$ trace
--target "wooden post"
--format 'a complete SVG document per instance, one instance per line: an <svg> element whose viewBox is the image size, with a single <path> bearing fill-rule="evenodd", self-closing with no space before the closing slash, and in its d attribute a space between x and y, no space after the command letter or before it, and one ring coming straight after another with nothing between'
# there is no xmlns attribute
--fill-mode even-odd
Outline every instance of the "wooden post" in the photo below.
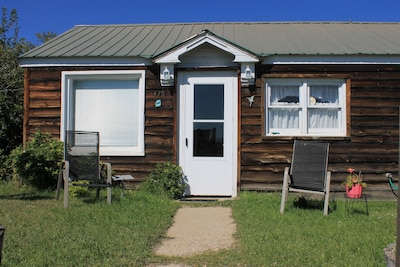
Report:
<svg viewBox="0 0 400 267"><path fill-rule="evenodd" d="M30 71L27 67L24 70L24 91L23 114L23 134L22 141L24 149L28 140L29 131L28 126L29 128L30 104Z"/></svg>

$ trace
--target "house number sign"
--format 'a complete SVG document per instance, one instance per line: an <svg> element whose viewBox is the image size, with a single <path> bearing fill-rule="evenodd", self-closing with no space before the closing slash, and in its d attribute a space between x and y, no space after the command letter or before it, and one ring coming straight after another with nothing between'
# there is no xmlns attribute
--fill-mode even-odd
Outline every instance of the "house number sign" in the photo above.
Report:
<svg viewBox="0 0 400 267"><path fill-rule="evenodd" d="M153 92L153 95L157 97L163 96L167 95L166 94L164 90L157 90Z"/></svg>
<svg viewBox="0 0 400 267"><path fill-rule="evenodd" d="M161 97L166 95L166 94L164 90L156 90L158 91L154 91L153 94L156 97ZM162 101L161 99L157 99L155 102L155 106L156 108L160 108L162 105Z"/></svg>

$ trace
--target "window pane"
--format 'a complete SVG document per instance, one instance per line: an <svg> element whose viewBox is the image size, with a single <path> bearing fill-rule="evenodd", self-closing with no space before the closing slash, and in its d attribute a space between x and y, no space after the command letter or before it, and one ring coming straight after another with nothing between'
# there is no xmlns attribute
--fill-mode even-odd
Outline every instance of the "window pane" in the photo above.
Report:
<svg viewBox="0 0 400 267"><path fill-rule="evenodd" d="M311 85L310 88L310 97L314 97L316 101L317 104L322 103L339 104L339 99L338 86L334 85Z"/></svg>
<svg viewBox="0 0 400 267"><path fill-rule="evenodd" d="M283 86L275 85L271 87L270 102L272 105L291 104L298 104L299 102L299 87L297 86Z"/></svg>
<svg viewBox="0 0 400 267"><path fill-rule="evenodd" d="M299 110L295 109L270 109L269 116L269 128L290 129L295 129L299 128Z"/></svg>
<svg viewBox="0 0 400 267"><path fill-rule="evenodd" d="M138 80L88 80L86 81L74 81L75 103L73 128L77 130L96 131L100 132L100 145L103 147L131 147L138 146L139 95Z"/></svg>
<svg viewBox="0 0 400 267"><path fill-rule="evenodd" d="M194 119L224 119L224 85L194 85Z"/></svg>
<svg viewBox="0 0 400 267"><path fill-rule="evenodd" d="M319 135L324 136L345 136L346 134L346 97L346 81L342 79L306 78L268 78L265 85L266 103L266 134L269 135L305 136L310 135L315 136Z"/></svg>
<svg viewBox="0 0 400 267"><path fill-rule="evenodd" d="M332 109L309 109L308 127L311 129L316 128L331 128L329 129L336 128L336 130L339 126L339 119L338 110Z"/></svg>
<svg viewBox="0 0 400 267"><path fill-rule="evenodd" d="M193 156L212 157L223 157L223 122L198 123L195 122L193 125L193 138L194 142L193 146Z"/></svg>

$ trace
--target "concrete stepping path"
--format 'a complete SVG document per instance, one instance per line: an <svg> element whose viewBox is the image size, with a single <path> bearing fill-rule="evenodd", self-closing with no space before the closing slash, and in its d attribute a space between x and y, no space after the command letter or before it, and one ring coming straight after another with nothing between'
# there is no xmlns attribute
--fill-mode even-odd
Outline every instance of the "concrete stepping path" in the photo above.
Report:
<svg viewBox="0 0 400 267"><path fill-rule="evenodd" d="M236 230L236 225L231 215L231 209L227 207L184 207L177 210L173 224L167 232L167 238L163 240L161 244L156 248L155 252L157 255L170 256L177 256L184 257L202 253L208 251L216 251L222 249L229 249L234 245L235 241L233 236Z"/></svg>

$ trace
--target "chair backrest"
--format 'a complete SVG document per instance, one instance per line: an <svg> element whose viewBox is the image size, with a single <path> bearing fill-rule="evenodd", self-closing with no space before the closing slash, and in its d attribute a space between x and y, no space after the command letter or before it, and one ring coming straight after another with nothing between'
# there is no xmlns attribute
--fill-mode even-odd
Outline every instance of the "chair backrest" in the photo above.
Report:
<svg viewBox="0 0 400 267"><path fill-rule="evenodd" d="M311 141L303 141L295 140L294 144L290 175L291 179L290 186L295 188L318 191L324 191L327 171L329 148L329 143L323 143Z"/></svg>
<svg viewBox="0 0 400 267"><path fill-rule="evenodd" d="M99 146L99 132L70 131L66 131L65 137L64 150L64 156L65 160L69 162L69 178L72 180L88 180L95 181L100 179L100 169Z"/></svg>

